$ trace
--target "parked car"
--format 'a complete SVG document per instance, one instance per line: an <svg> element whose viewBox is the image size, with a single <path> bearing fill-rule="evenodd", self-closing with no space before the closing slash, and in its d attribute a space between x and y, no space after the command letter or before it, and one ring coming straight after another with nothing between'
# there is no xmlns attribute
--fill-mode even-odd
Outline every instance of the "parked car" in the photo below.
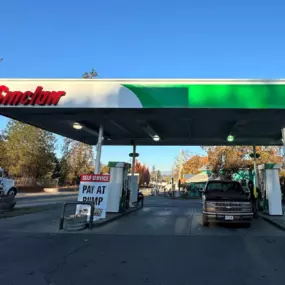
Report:
<svg viewBox="0 0 285 285"><path fill-rule="evenodd" d="M5 196L7 195L15 197L17 193L17 189L15 186L15 182L14 180L4 176L4 171L1 167L0 169L0 196Z"/></svg>
<svg viewBox="0 0 285 285"><path fill-rule="evenodd" d="M211 222L234 223L244 223L250 227L253 217L252 205L248 198L247 194L242 187L239 182L233 181L211 180L207 182L207 183L205 188L203 192L203 203L202 222L205 227Z"/></svg>

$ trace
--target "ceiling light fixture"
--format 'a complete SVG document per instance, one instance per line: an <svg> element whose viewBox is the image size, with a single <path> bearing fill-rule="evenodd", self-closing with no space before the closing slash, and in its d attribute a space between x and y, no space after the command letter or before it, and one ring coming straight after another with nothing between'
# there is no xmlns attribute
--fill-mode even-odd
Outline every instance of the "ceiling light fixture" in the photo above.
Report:
<svg viewBox="0 0 285 285"><path fill-rule="evenodd" d="M235 138L233 135L229 135L227 138L228 143L229 142L233 142Z"/></svg>
<svg viewBox="0 0 285 285"><path fill-rule="evenodd" d="M161 138L157 135L154 135L153 138L154 141L159 141L160 139Z"/></svg>
<svg viewBox="0 0 285 285"><path fill-rule="evenodd" d="M80 130L84 127L82 125L76 122L73 123L73 128L77 130Z"/></svg>

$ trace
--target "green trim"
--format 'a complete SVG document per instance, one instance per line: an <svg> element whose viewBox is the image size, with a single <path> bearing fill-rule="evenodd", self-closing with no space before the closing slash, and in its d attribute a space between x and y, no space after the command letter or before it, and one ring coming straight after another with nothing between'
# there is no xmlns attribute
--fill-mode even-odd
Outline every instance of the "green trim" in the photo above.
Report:
<svg viewBox="0 0 285 285"><path fill-rule="evenodd" d="M276 168L277 164L273 163L268 163L264 165L264 169L272 169Z"/></svg>
<svg viewBox="0 0 285 285"><path fill-rule="evenodd" d="M108 163L108 167L125 167L129 169L131 166L131 164L125 162L121 162L111 161Z"/></svg>
<svg viewBox="0 0 285 285"><path fill-rule="evenodd" d="M135 93L144 108L235 108L258 109L285 109L285 84L150 84L146 85L130 84L122 85Z"/></svg>

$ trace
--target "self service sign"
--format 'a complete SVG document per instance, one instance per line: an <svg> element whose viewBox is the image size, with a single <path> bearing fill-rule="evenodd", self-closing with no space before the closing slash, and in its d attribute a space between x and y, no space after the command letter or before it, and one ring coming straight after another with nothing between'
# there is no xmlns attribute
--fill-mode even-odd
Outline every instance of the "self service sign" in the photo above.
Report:
<svg viewBox="0 0 285 285"><path fill-rule="evenodd" d="M95 207L94 216L94 220L102 219L106 217L107 202L108 196L108 187L110 180L110 175L89 174L87 175L81 175L80 180L78 199L78 201L89 202L93 202ZM86 205L77 205L76 214L86 214L88 219L90 215L90 206Z"/></svg>

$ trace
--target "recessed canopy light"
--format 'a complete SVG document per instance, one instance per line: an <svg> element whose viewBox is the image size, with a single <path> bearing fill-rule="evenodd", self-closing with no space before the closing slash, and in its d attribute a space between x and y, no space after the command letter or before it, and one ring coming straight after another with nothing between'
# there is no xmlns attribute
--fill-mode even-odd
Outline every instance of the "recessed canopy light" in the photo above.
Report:
<svg viewBox="0 0 285 285"><path fill-rule="evenodd" d="M84 127L82 125L76 122L73 123L73 128L77 130L80 130Z"/></svg>
<svg viewBox="0 0 285 285"><path fill-rule="evenodd" d="M159 141L160 139L161 138L157 135L154 135L153 138L154 141Z"/></svg>
<svg viewBox="0 0 285 285"><path fill-rule="evenodd" d="M233 142L235 138L233 135L229 135L227 138L228 143L229 142Z"/></svg>

